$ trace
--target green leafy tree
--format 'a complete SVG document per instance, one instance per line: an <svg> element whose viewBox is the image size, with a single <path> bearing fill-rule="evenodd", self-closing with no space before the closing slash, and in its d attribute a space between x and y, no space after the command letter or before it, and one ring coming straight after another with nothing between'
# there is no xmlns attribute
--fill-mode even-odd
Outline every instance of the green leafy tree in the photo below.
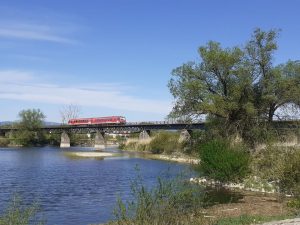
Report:
<svg viewBox="0 0 300 225"><path fill-rule="evenodd" d="M300 65L299 61L289 61L285 63L277 66L273 66L274 54L278 47L276 41L279 32L275 30L271 30L267 32L259 29L256 29L251 39L246 46L245 51L247 56L246 61L250 65L251 71L255 78L253 84L255 91L255 104L259 117L271 122L273 119L276 111L281 107L291 104L299 108L300 104Z"/></svg>
<svg viewBox="0 0 300 225"><path fill-rule="evenodd" d="M266 32L256 28L250 41L243 47L222 48L219 43L211 41L206 45L199 48L200 62L188 62L173 70L171 78L168 85L171 92L175 99L175 104L169 117L177 117L188 116L192 118L207 115L209 120L214 121L221 126L223 136L237 133L243 136L256 125L256 121L260 121L271 122L276 112L282 107L290 105L300 108L300 63L297 61L289 61L285 64L273 66L274 53L277 48L276 40L278 31L274 30Z"/></svg>
<svg viewBox="0 0 300 225"><path fill-rule="evenodd" d="M44 144L45 140L45 136L43 131L40 128L42 127L45 117L45 115L38 109L29 109L27 110L22 110L19 114L20 122L17 123L16 126L19 130L15 133L15 137L17 141L17 143L22 145L23 146L32 146Z"/></svg>

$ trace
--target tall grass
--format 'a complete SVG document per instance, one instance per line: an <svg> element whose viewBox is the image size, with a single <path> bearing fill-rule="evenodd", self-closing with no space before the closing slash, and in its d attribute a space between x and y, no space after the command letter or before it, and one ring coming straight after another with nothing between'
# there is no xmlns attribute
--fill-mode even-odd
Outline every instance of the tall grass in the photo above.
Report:
<svg viewBox="0 0 300 225"><path fill-rule="evenodd" d="M20 198L15 196L16 197L13 197L11 201L5 210L1 215L0 213L0 225L43 225L45 224L45 220L44 220L38 215L40 211L38 204L34 203L30 205L24 205Z"/></svg>
<svg viewBox="0 0 300 225"><path fill-rule="evenodd" d="M203 199L204 195L199 186L194 186L188 182L183 181L181 178L173 179L164 179L158 178L157 183L154 187L150 188L143 184L143 180L139 178L132 182L132 188L133 200L125 202L118 200L114 213L115 217L115 221L109 223L110 225L114 224L121 225L195 225L202 225L204 220L201 210L203 206Z"/></svg>

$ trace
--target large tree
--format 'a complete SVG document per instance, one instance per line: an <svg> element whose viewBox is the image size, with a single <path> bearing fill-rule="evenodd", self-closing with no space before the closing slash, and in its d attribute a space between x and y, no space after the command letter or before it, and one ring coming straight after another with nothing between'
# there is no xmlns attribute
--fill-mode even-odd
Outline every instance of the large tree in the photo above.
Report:
<svg viewBox="0 0 300 225"><path fill-rule="evenodd" d="M300 65L299 61L289 61L286 63L275 66L273 65L275 49L277 51L277 46L276 39L278 32L273 30L266 32L256 28L251 40L247 44L245 50L247 57L247 61L252 68L251 71L255 76L255 82L253 83L255 90L255 102L259 115L257 116L265 118L270 123L273 119L276 111L281 107L287 106L289 103L299 108L300 96Z"/></svg>
<svg viewBox="0 0 300 225"><path fill-rule="evenodd" d="M211 41L206 45L199 48L200 62L189 62L173 70L172 74L173 76L169 82L169 87L171 92L175 99L175 104L170 116L178 117L183 116L197 117L203 115L205 115L221 122L224 128L233 128L233 131L243 132L244 129L249 129L249 125L253 124L253 121L272 121L275 113L279 108L288 105L293 105L299 108L300 90L300 71L299 62L295 61L291 61L277 66L273 66L274 53L277 48L276 39L278 31L272 30L267 32L256 29L250 41L243 47L222 48L219 43Z"/></svg>
<svg viewBox="0 0 300 225"><path fill-rule="evenodd" d="M17 142L23 146L31 146L43 144L45 140L45 136L43 131L40 129L43 124L45 117L45 115L38 109L29 109L27 110L23 110L19 112L19 116L20 120L16 125L17 129L19 130L15 133L15 137L17 141Z"/></svg>

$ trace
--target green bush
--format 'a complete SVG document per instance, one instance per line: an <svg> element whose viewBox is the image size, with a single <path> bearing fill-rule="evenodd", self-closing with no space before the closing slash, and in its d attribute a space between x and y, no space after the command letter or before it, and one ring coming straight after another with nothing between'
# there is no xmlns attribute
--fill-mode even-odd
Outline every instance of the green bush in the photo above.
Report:
<svg viewBox="0 0 300 225"><path fill-rule="evenodd" d="M175 224L180 225L199 225L204 224L203 214L200 213L203 206L203 191L197 186L195 186L188 182L184 182L176 179L174 180L163 180L159 178L157 184L152 188L147 188L139 178L132 183L132 188L133 200L125 203L120 200L118 202L114 212L116 221L108 223L110 224L127 225L171 225Z"/></svg>
<svg viewBox="0 0 300 225"><path fill-rule="evenodd" d="M180 146L178 142L179 135L178 133L164 132L159 132L151 141L149 146L150 150L153 154L158 154L163 153L170 154L174 152L178 151Z"/></svg>
<svg viewBox="0 0 300 225"><path fill-rule="evenodd" d="M298 209L299 211L300 207L300 198L298 198L288 201L287 206L291 208Z"/></svg>
<svg viewBox="0 0 300 225"><path fill-rule="evenodd" d="M131 141L125 144L124 142L123 144L121 143L119 147L119 148L123 150L136 151L142 151L140 152L148 151L149 146L148 145L147 143L143 143L138 141Z"/></svg>
<svg viewBox="0 0 300 225"><path fill-rule="evenodd" d="M283 168L285 163L285 155L286 153L280 148L270 145L263 149L262 149L254 154L253 155L253 164L252 166L256 175L266 180L271 181L278 181L282 175Z"/></svg>
<svg viewBox="0 0 300 225"><path fill-rule="evenodd" d="M0 147L4 147L8 146L10 142L9 139L5 138L0 138Z"/></svg>
<svg viewBox="0 0 300 225"><path fill-rule="evenodd" d="M285 193L291 194L298 197L300 196L300 151L295 149L293 149L285 154L283 170L280 177L279 182L279 186L281 191Z"/></svg>
<svg viewBox="0 0 300 225"><path fill-rule="evenodd" d="M37 215L39 211L39 208L37 204L33 204L28 206L22 206L22 202L19 197L14 197L9 205L5 211L1 216L0 214L0 225L41 225L45 224L45 221L38 217Z"/></svg>
<svg viewBox="0 0 300 225"><path fill-rule="evenodd" d="M203 175L220 182L237 182L242 180L250 171L249 167L250 159L250 155L241 146L231 147L227 141L219 140L214 140L200 146L199 154L200 158L199 169L202 174Z"/></svg>

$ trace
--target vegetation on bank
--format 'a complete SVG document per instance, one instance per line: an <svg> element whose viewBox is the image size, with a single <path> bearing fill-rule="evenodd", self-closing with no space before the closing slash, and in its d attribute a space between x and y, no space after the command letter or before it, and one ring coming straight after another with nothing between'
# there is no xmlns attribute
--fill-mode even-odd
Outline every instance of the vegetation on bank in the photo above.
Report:
<svg viewBox="0 0 300 225"><path fill-rule="evenodd" d="M43 225L45 224L45 220L39 215L40 209L38 205L34 203L30 205L27 204L27 205L23 203L19 197L13 197L13 198L7 207L1 215L0 213L0 225Z"/></svg>
<svg viewBox="0 0 300 225"><path fill-rule="evenodd" d="M215 225L256 224L276 220L280 220L294 217L299 211L289 210L285 202L275 198L264 196L260 202L259 196L251 202L251 196L235 198L230 198L219 207L214 195L211 195L210 191L204 188L186 181L183 175L174 179L158 178L157 183L151 187L147 186L139 176L132 183L132 199L126 202L119 199L114 210L115 220L106 224L111 225L142 225L146 224L169 225L173 224L184 225L196 224L199 225ZM229 209L226 208L226 204L228 204ZM256 207L254 210L250 207Z"/></svg>
<svg viewBox="0 0 300 225"><path fill-rule="evenodd" d="M7 133L6 136L0 136L0 147L15 146L21 146L25 147L40 146L49 145L58 146L60 145L61 133L48 133L41 129L40 129L45 122L46 115L38 109L26 109L28 110L23 110L19 112L18 117L19 115L19 120L11 125L13 128L18 128L18 130L11 132ZM93 134L90 138L85 134L79 134L69 133L68 135L70 139L70 144L75 146L78 145L92 146L93 142Z"/></svg>
<svg viewBox="0 0 300 225"><path fill-rule="evenodd" d="M251 172L249 167L250 163L250 154L244 150L244 147L240 145L232 146L227 141L221 140L214 140L204 144L200 146L199 151L199 156L201 160L199 164L198 168L203 175L215 180L222 182L239 182L247 176Z"/></svg>
<svg viewBox="0 0 300 225"><path fill-rule="evenodd" d="M137 138L131 138L127 140L128 141L120 145L120 148L125 150L129 150L145 152L150 152L154 154L170 154L178 152L182 152L185 146L185 144L183 143L179 143L179 132L174 132L160 131L151 135L151 138L148 140L143 140L141 141Z"/></svg>
<svg viewBox="0 0 300 225"><path fill-rule="evenodd" d="M138 176L136 180L133 181L132 186L132 200L125 202L119 200L114 211L116 221L107 224L130 225L167 225L176 224L180 225L189 224L202 224L203 216L200 211L203 207L203 199L204 195L202 190L188 182L184 182L180 179L164 179L158 178L156 185L152 188L145 185L141 177Z"/></svg>
<svg viewBox="0 0 300 225"><path fill-rule="evenodd" d="M169 83L169 88L175 100L175 105L169 117L185 121L194 121L204 115L206 116L206 131L194 133L188 143L181 145L178 140L179 133L160 133L153 135L148 142L128 141L123 147L130 150L147 151L157 154L169 154L180 153L198 155L200 162L198 168L199 176L215 181L221 185L232 182L246 182L248 186L266 186L266 190L271 184L281 196L289 195L293 197L289 203L299 213L300 191L300 152L297 146L297 139L300 135L300 131L296 129L287 131L274 126L273 118L282 119L300 109L300 61L291 61L278 65L274 65L274 54L277 49L276 41L278 34L277 30L264 31L256 29L251 38L243 47L222 48L220 43L211 41L206 45L199 48L200 62L188 62L173 70L172 77ZM256 217L245 215L237 218L220 220L217 224L251 224L255 218L262 221L270 219L263 215ZM176 224L187 224L184 218L176 217ZM155 219L161 220L161 224L166 224L159 215L155 215ZM203 216L197 214L196 218L202 220ZM117 221L123 221L119 217ZM203 203L198 206L203 207ZM137 219L133 215L132 219Z"/></svg>

